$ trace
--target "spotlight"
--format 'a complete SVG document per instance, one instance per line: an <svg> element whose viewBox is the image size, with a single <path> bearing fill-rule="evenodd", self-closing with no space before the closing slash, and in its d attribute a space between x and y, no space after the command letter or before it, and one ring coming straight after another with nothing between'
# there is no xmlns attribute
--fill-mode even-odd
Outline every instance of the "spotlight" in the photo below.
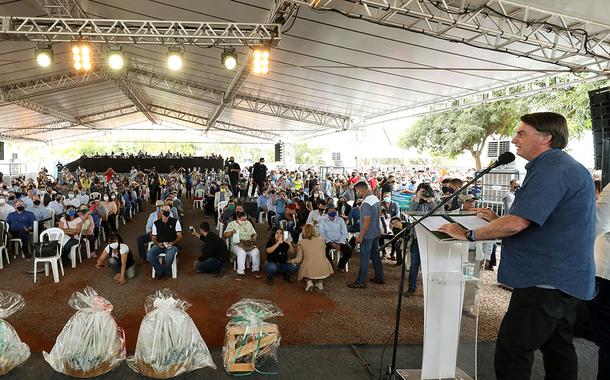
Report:
<svg viewBox="0 0 610 380"><path fill-rule="evenodd" d="M173 71L176 71L181 69L182 68L183 60L183 54L180 48L178 47L171 47L168 49L167 58L167 64L169 69Z"/></svg>
<svg viewBox="0 0 610 380"><path fill-rule="evenodd" d="M253 57L252 69L255 74L267 74L269 71L269 49L263 49L259 48L254 50Z"/></svg>
<svg viewBox="0 0 610 380"><path fill-rule="evenodd" d="M225 48L222 54L221 55L221 61L225 68L229 70L233 70L235 69L237 65L238 59L237 53L236 53L234 48Z"/></svg>
<svg viewBox="0 0 610 380"><path fill-rule="evenodd" d="M73 57L73 64L74 68L78 71L83 70L87 71L91 70L91 59L90 52L91 54L90 48L85 44L80 43L73 45L72 49Z"/></svg>
<svg viewBox="0 0 610 380"><path fill-rule="evenodd" d="M52 63L53 59L53 52L50 46L46 45L47 46L41 46L35 49L35 55L37 63L42 67L47 67Z"/></svg>
<svg viewBox="0 0 610 380"><path fill-rule="evenodd" d="M124 54L121 47L112 47L109 52L107 60L109 67L113 70L117 71L122 69L125 63Z"/></svg>

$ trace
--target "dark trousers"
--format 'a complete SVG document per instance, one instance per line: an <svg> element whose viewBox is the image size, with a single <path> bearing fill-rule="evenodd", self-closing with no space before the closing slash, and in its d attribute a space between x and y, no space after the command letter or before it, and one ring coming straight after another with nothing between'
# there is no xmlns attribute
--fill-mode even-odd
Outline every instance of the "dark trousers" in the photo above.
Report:
<svg viewBox="0 0 610 380"><path fill-rule="evenodd" d="M70 252L72 247L78 244L79 244L79 240L75 238L69 238L71 239L67 242L65 244L62 250L62 258L64 259L68 259L70 256Z"/></svg>
<svg viewBox="0 0 610 380"><path fill-rule="evenodd" d="M576 380L578 376L578 366L576 353L572 341L573 335L572 331L576 313L576 307L582 301L558 290L531 287L513 290L508 310L503 319L498 334L494 361L497 380L530 379L534 356L534 352L538 349L542 350L545 372L545 379L554 380L560 380L565 379Z"/></svg>
<svg viewBox="0 0 610 380"><path fill-rule="evenodd" d="M150 236L149 234L145 234L137 237L137 241L138 253L139 257L143 260L147 260L147 252L146 245L150 242L152 241Z"/></svg>
<svg viewBox="0 0 610 380"><path fill-rule="evenodd" d="M610 281L596 276L596 285L598 289L598 293L594 299L587 303L590 312L593 335L595 342L599 348L598 371L597 380L604 380L610 379Z"/></svg>
<svg viewBox="0 0 610 380"><path fill-rule="evenodd" d="M417 287L417 282L419 270L421 263L421 259L419 250L418 241L414 239L411 243L410 256L411 257L409 273L408 278L409 285L407 290L415 290Z"/></svg>
<svg viewBox="0 0 610 380"><path fill-rule="evenodd" d="M198 262L196 271L199 273L218 273L222 270L223 265L221 261L213 257L210 257L206 259L206 260Z"/></svg>
<svg viewBox="0 0 610 380"><path fill-rule="evenodd" d="M352 254L352 247L347 244L340 244L341 257L338 263L338 268L344 270L346 265ZM330 250L333 249L330 243L326 243L326 257L334 267L333 261L330 255Z"/></svg>
<svg viewBox="0 0 610 380"><path fill-rule="evenodd" d="M22 251L24 255L28 254L29 244L29 232L23 229L19 229L21 230L11 230L9 231L12 237L15 238L19 238L21 242L22 247ZM19 253L15 252L15 256Z"/></svg>
<svg viewBox="0 0 610 380"><path fill-rule="evenodd" d="M251 195L253 198L255 195L255 191L258 190L258 195L262 194L264 182L264 180L252 180L252 184Z"/></svg>

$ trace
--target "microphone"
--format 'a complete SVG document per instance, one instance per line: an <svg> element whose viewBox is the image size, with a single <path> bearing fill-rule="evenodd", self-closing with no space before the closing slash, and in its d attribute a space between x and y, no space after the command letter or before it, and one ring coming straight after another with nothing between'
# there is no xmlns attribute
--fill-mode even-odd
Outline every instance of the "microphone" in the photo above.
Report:
<svg viewBox="0 0 610 380"><path fill-rule="evenodd" d="M496 161L491 164L488 169L492 169L502 165L505 165L514 161L516 157L515 156L512 152L508 151L501 154Z"/></svg>

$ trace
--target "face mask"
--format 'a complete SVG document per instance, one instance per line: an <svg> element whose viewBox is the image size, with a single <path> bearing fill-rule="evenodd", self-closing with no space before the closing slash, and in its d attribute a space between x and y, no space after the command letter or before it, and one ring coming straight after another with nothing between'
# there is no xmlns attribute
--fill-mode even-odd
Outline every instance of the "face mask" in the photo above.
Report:
<svg viewBox="0 0 610 380"><path fill-rule="evenodd" d="M317 198L318 196L319 198L319 194L318 193L314 193L313 196Z"/></svg>
<svg viewBox="0 0 610 380"><path fill-rule="evenodd" d="M333 212L329 212L328 215L329 217L334 218L336 215L337 217L337 212L335 211L331 211Z"/></svg>
<svg viewBox="0 0 610 380"><path fill-rule="evenodd" d="M453 189L450 188L445 186L441 186L443 187L441 189L443 193L453 193Z"/></svg>
<svg viewBox="0 0 610 380"><path fill-rule="evenodd" d="M111 197L112 200L116 199L116 197L117 196L113 195Z"/></svg>
<svg viewBox="0 0 610 380"><path fill-rule="evenodd" d="M106 195L103 197L104 201L108 201L109 199L107 195Z"/></svg>
<svg viewBox="0 0 610 380"><path fill-rule="evenodd" d="M321 212L324 212L325 210L325 208L319 208L320 213Z"/></svg>
<svg viewBox="0 0 610 380"><path fill-rule="evenodd" d="M231 210L235 210L236 206L237 205L228 205L228 209Z"/></svg>
<svg viewBox="0 0 610 380"><path fill-rule="evenodd" d="M10 200L14 200L15 198L15 196L9 196L8 200L9 199Z"/></svg>
<svg viewBox="0 0 610 380"><path fill-rule="evenodd" d="M72 199L74 198L74 194L73 193L69 193L68 196L71 200Z"/></svg>
<svg viewBox="0 0 610 380"><path fill-rule="evenodd" d="M168 217L169 217L171 213L169 212L171 211L163 211L163 216Z"/></svg>
<svg viewBox="0 0 610 380"><path fill-rule="evenodd" d="M4 198L0 198L0 205L4 205L6 203L6 199Z"/></svg>
<svg viewBox="0 0 610 380"><path fill-rule="evenodd" d="M59 202L57 203L61 202L61 197L57 197L56 199L55 197L56 202Z"/></svg>
<svg viewBox="0 0 610 380"><path fill-rule="evenodd" d="M109 244L109 247L112 249L117 249L118 247L118 242L114 242L114 243Z"/></svg>
<svg viewBox="0 0 610 380"><path fill-rule="evenodd" d="M416 181L411 181L411 184L416 184Z"/></svg>
<svg viewBox="0 0 610 380"><path fill-rule="evenodd" d="M16 210L20 212L21 212L25 209L24 208L23 206L20 206L16 207Z"/></svg>
<svg viewBox="0 0 610 380"><path fill-rule="evenodd" d="M384 197L384 201L387 203L389 203L391 201L391 197Z"/></svg>
<svg viewBox="0 0 610 380"><path fill-rule="evenodd" d="M76 215L76 211L73 209L69 210L68 210L67 214L69 215L67 216L74 217Z"/></svg>
<svg viewBox="0 0 610 380"><path fill-rule="evenodd" d="M36 205L40 205L40 200L37 200L33 201L33 204Z"/></svg>

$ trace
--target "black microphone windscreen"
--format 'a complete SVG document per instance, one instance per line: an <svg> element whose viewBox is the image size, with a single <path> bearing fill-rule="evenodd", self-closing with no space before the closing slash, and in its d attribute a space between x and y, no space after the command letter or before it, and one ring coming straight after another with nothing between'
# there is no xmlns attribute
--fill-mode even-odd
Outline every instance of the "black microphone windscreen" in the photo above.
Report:
<svg viewBox="0 0 610 380"><path fill-rule="evenodd" d="M496 162L497 164L497 166L504 165L505 165L514 161L516 157L515 156L512 152L507 152L501 153Z"/></svg>

